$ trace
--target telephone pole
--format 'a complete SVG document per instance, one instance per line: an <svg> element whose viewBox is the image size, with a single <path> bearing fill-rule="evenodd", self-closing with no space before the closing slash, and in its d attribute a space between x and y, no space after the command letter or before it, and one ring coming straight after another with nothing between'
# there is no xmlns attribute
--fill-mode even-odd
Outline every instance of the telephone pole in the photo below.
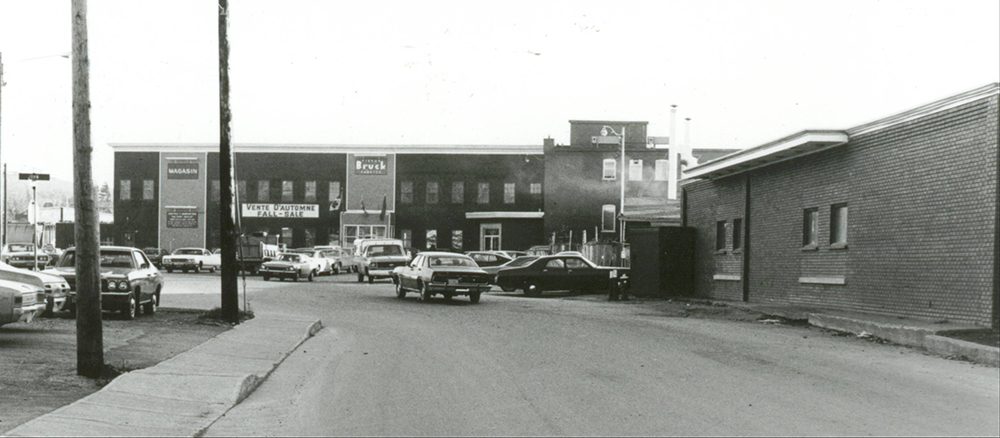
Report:
<svg viewBox="0 0 1000 438"><path fill-rule="evenodd" d="M77 290L76 308L77 348L77 375L98 378L104 366L101 294L100 287L98 217L94 194L91 159L92 149L90 134L89 67L87 25L87 0L72 0L72 39L74 167L75 230Z"/></svg>
<svg viewBox="0 0 1000 438"><path fill-rule="evenodd" d="M234 324L239 322L238 273L236 255L235 212L233 202L233 152L231 134L231 121L232 117L229 99L230 90L229 83L229 46L227 34L228 20L228 0L219 0L218 30L219 34L219 78L220 100L220 159L219 163L220 185L220 211L222 263L221 317L226 321Z"/></svg>

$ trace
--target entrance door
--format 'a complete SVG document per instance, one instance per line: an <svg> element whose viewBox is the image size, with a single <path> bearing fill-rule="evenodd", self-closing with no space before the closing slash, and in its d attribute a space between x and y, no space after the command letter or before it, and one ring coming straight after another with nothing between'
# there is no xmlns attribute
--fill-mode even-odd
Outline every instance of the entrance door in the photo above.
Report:
<svg viewBox="0 0 1000 438"><path fill-rule="evenodd" d="M480 231L480 250L485 251L501 250L501 224L497 223L492 223L488 224L481 224Z"/></svg>

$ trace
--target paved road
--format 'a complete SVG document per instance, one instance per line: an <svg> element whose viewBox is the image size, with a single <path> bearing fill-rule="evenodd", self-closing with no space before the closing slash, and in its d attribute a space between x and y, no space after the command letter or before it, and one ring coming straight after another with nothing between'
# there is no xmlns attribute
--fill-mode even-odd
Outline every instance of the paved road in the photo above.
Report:
<svg viewBox="0 0 1000 438"><path fill-rule="evenodd" d="M866 435L1000 435L1000 378L996 369L925 355L917 350L832 336L817 329L742 322L663 317L637 304L487 294L477 306L462 298L418 302L415 294L398 301L390 283L358 284L349 275L298 283L248 280L249 300L253 308L282 309L321 317L327 329L303 345L252 395L209 429L206 436L253 435ZM217 288L217 274L183 278L188 292L215 278Z"/></svg>

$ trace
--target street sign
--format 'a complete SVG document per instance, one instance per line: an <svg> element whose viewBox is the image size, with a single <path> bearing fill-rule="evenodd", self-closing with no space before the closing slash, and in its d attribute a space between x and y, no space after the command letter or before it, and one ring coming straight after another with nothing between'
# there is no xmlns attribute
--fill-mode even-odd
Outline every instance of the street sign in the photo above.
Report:
<svg viewBox="0 0 1000 438"><path fill-rule="evenodd" d="M25 180L36 181L41 180L46 181L50 180L50 174L28 173L19 173L19 180Z"/></svg>

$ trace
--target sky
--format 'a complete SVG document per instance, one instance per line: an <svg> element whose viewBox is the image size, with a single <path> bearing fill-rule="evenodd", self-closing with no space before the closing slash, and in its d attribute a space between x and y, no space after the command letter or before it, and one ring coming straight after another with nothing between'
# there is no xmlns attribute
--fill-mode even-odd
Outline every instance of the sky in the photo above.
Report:
<svg viewBox="0 0 1000 438"><path fill-rule="evenodd" d="M540 145L547 136L564 145L569 142L569 120L649 121L648 136L668 136L671 104L678 105L678 121L689 117L692 148L743 148L757 146L806 129L845 129L1000 80L1000 3L994 0L816 1L658 1L416 1L230 0L229 36L233 142L238 143L301 144L453 144ZM95 183L113 180L113 153L108 143L219 143L219 122L217 2L207 0L89 0L88 10L93 166ZM4 67L0 125L0 158L12 172L37 172L72 181L72 100L70 60L59 56L71 51L70 0L0 0L0 53Z"/></svg>

